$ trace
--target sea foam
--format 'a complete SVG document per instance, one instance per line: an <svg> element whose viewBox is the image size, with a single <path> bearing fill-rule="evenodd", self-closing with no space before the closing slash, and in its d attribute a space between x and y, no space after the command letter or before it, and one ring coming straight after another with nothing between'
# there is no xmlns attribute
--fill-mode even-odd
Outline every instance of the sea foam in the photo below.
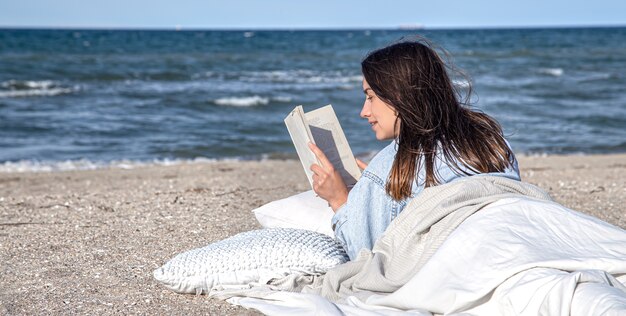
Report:
<svg viewBox="0 0 626 316"><path fill-rule="evenodd" d="M304 69L293 69L289 70L250 71L239 71L221 72L209 71L193 74L190 78L197 79L203 78L214 79L234 79L246 82L261 82L265 83L269 82L276 83L357 83L361 82L363 78L361 75L345 73L344 71L323 71Z"/></svg>
<svg viewBox="0 0 626 316"><path fill-rule="evenodd" d="M225 105L241 107L245 107L259 105L264 105L269 103L269 98L260 97L255 95L256 96L244 97L235 97L221 98L214 100L215 104L221 105Z"/></svg>
<svg viewBox="0 0 626 316"><path fill-rule="evenodd" d="M9 80L4 82L0 83L1 90L0 91L0 98L12 98L36 96L54 96L64 94L69 94L79 89L76 86L71 88L62 86L58 83L50 80L30 81Z"/></svg>
<svg viewBox="0 0 626 316"><path fill-rule="evenodd" d="M544 74L557 77L561 76L564 74L564 70L561 68L542 68L538 69L538 71L540 74Z"/></svg>
<svg viewBox="0 0 626 316"><path fill-rule="evenodd" d="M243 107L247 107L261 105L266 105L270 103L270 101L281 102L291 102L292 98L287 96L267 97L263 97L256 95L252 96L246 97L228 97L215 99L213 102L218 105L227 106Z"/></svg>
<svg viewBox="0 0 626 316"><path fill-rule="evenodd" d="M79 170L114 169L133 169L138 167L153 166L167 166L185 164L203 163L221 161L240 161L240 158L233 158L215 159L202 157L198 157L193 159L157 159L141 161L139 160L131 160L93 161L88 159L84 159L57 161L47 161L29 160L9 161L0 163L0 173L46 172L53 172Z"/></svg>

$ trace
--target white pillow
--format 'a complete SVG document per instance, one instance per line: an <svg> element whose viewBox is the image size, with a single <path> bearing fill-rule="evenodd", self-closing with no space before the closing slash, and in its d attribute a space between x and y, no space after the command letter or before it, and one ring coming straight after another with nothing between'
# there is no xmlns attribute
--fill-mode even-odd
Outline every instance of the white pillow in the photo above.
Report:
<svg viewBox="0 0 626 316"><path fill-rule="evenodd" d="M180 293L194 293L199 294L206 293L218 286L223 287L238 285L247 285L254 282L264 283L273 278L278 278L295 273L300 274L316 275L323 274L331 268L349 260L345 251L335 239L325 235L311 231L287 228L274 228L245 232L215 243L179 254L162 266L154 271L153 275L155 279L173 291Z"/></svg>
<svg viewBox="0 0 626 316"><path fill-rule="evenodd" d="M253 210L255 216L263 228L275 228L275 227L304 229L321 233L335 238L331 225L331 221L334 214L332 209L324 199L317 197L314 191L310 190L287 198L271 202Z"/></svg>

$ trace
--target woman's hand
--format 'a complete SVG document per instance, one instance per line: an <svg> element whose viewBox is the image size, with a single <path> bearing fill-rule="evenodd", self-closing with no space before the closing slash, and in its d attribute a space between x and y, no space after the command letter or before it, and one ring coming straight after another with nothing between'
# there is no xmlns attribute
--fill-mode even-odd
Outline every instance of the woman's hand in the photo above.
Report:
<svg viewBox="0 0 626 316"><path fill-rule="evenodd" d="M313 171L313 188L316 194L327 201L334 212L347 201L348 191L347 187L340 174L334 167L323 152L313 143L309 143L309 147L321 163L321 166L317 164L311 165L310 170Z"/></svg>
<svg viewBox="0 0 626 316"><path fill-rule="evenodd" d="M357 158L355 158L357 165L361 170L365 170L367 168L368 164Z"/></svg>

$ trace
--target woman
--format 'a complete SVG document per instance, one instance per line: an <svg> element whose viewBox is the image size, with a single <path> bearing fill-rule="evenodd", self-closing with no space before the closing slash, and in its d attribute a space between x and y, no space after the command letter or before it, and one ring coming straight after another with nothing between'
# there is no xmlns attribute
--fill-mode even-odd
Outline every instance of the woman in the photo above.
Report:
<svg viewBox="0 0 626 316"><path fill-rule="evenodd" d="M378 140L394 140L373 158L369 165L357 160L358 165L364 170L361 178L353 188L349 191L339 174L321 151L313 143L309 146L319 159L322 165L312 164L314 191L326 200L335 212L332 222L337 237L344 245L351 259L355 259L360 249L371 249L393 219L400 213L410 200L420 193L424 188L450 182L460 177L485 174L507 177L516 180L520 179L516 159L503 136L501 127L495 120L487 115L469 108L461 101L447 73L445 64L425 40L397 43L370 53L361 63L363 76L363 91L366 97L360 116L368 121Z"/></svg>

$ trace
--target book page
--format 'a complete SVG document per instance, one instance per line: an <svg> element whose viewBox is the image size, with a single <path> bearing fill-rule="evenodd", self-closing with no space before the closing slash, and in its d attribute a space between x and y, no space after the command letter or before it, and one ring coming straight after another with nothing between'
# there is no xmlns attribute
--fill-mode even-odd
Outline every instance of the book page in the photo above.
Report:
<svg viewBox="0 0 626 316"><path fill-rule="evenodd" d="M308 143L311 142L315 143L308 126L305 121L304 112L301 106L297 106L284 120L291 138L310 184L312 187L313 183L312 177L313 173L310 169L311 164L320 164L315 155L308 147Z"/></svg>
<svg viewBox="0 0 626 316"><path fill-rule="evenodd" d="M347 186L353 186L360 177L361 172L357 165L352 152L334 111L331 105L327 106L305 113L304 117L309 126L310 131L315 144L322 150L333 165L340 173Z"/></svg>

